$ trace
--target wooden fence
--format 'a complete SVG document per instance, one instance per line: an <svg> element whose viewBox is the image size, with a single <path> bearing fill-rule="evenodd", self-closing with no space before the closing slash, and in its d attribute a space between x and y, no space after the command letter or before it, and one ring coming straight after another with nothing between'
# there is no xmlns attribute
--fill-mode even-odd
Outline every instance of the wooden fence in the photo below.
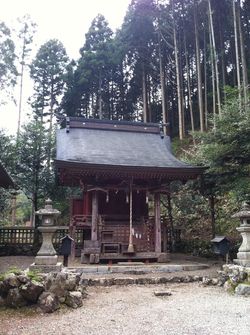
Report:
<svg viewBox="0 0 250 335"><path fill-rule="evenodd" d="M34 244L35 236L35 228L27 227L0 227L0 255L30 255L35 254L40 249L37 249L38 246ZM62 238L69 233L69 229L68 228L64 229L59 229L54 233L53 240L53 244L58 253L60 251L61 243ZM75 242L75 246L77 250L81 249L83 244L83 238L82 227L76 229ZM41 244L42 240L42 234L38 231L38 244Z"/></svg>
<svg viewBox="0 0 250 335"><path fill-rule="evenodd" d="M0 227L0 255L9 254L24 254L28 251L33 252L35 233L35 229L28 227ZM61 239L69 233L69 227L65 229L59 229L54 233L53 240L53 244L56 250L59 251L61 244ZM84 236L83 231L83 227L76 227L74 239L75 239L76 254L79 254L80 250L83 245ZM175 236L175 240L180 241L180 233L179 229L174 231ZM167 237L168 243L171 243L171 235L169 230L167 230ZM40 232L38 236L38 241L42 242L42 236Z"/></svg>

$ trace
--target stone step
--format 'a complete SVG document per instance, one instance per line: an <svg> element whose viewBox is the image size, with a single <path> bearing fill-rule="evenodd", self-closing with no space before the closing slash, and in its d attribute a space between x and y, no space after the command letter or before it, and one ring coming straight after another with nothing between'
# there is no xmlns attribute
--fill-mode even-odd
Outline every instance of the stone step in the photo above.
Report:
<svg viewBox="0 0 250 335"><path fill-rule="evenodd" d="M145 265L145 263L143 262L118 262L117 265L126 266L134 266Z"/></svg>
<svg viewBox="0 0 250 335"><path fill-rule="evenodd" d="M105 277L97 278L88 278L82 277L80 283L81 285L86 286L111 286L115 285L119 286L134 285L155 285L171 283L181 283L202 282L202 276L195 275L195 276L189 275L191 276L165 276L161 276L141 277L113 277L109 278ZM160 296L160 293L157 295Z"/></svg>
<svg viewBox="0 0 250 335"><path fill-rule="evenodd" d="M96 274L100 275L113 273L126 274L163 273L179 272L184 271L194 271L209 268L207 264L194 263L188 264L158 264L152 265L148 264L138 265L134 265L132 262L128 265L90 265L86 265L79 267L72 267L64 268L63 271L68 272L83 274Z"/></svg>

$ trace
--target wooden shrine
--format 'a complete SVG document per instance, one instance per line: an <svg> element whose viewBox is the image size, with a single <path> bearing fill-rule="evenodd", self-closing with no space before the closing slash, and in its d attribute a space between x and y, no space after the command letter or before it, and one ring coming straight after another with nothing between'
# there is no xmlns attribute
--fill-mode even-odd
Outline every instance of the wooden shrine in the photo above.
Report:
<svg viewBox="0 0 250 335"><path fill-rule="evenodd" d="M166 224L161 218L160 203L161 194L168 192L170 182L174 180L180 180L184 181L196 178L203 173L203 168L192 166L178 160L171 152L170 141L169 137L164 135L159 124L100 120L71 117L67 119L65 128L59 129L57 133L57 156L55 161L59 183L65 186L81 188L82 196L71 200L70 228L72 239L76 228L82 227L83 241L81 256L83 262L97 263L103 260L121 260L132 259L167 261L168 257L165 232Z"/></svg>

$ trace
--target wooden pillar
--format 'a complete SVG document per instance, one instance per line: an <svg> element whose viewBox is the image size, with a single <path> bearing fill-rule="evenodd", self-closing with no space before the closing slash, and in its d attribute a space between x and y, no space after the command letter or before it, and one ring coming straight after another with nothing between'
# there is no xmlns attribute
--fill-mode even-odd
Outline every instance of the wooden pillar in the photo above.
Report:
<svg viewBox="0 0 250 335"><path fill-rule="evenodd" d="M166 221L164 218L163 222L162 231L163 237L162 235L163 245L163 250L162 250L163 252L167 252L168 241L167 240L167 232L168 234L167 229Z"/></svg>
<svg viewBox="0 0 250 335"><path fill-rule="evenodd" d="M69 230L69 234L70 236L73 240L71 246L71 261L74 261L75 259L75 245L76 233L76 229L75 225L73 225L72 219L70 225Z"/></svg>
<svg viewBox="0 0 250 335"><path fill-rule="evenodd" d="M160 253L161 251L161 229L160 204L160 193L155 193L154 196L154 203L155 221L155 252Z"/></svg>
<svg viewBox="0 0 250 335"><path fill-rule="evenodd" d="M74 224L73 215L73 199L71 196L70 201L70 218L69 233L70 237L74 240L73 241L71 245L71 256L70 254L71 261L74 261L75 259L75 234L76 228Z"/></svg>
<svg viewBox="0 0 250 335"><path fill-rule="evenodd" d="M93 191L92 198L92 218L91 235L91 239L92 241L96 241L97 239L97 231L98 213L98 195L97 191Z"/></svg>
<svg viewBox="0 0 250 335"><path fill-rule="evenodd" d="M16 192L12 194L12 201L11 216L12 226L15 226L16 224L16 200L17 200L16 196Z"/></svg>
<svg viewBox="0 0 250 335"><path fill-rule="evenodd" d="M130 211L129 218L129 228L130 226L129 233L129 238L128 253L134 253L133 236L132 232L133 228L133 213L132 215L133 209L133 200L132 185L132 181L130 181L130 197L129 201L130 205L129 207Z"/></svg>

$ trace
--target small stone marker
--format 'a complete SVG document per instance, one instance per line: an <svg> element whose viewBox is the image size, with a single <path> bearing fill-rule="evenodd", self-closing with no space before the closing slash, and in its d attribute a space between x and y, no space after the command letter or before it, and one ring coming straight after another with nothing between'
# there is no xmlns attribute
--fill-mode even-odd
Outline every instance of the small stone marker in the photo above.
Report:
<svg viewBox="0 0 250 335"><path fill-rule="evenodd" d="M154 295L157 296L170 296L173 294L169 291L154 291Z"/></svg>

